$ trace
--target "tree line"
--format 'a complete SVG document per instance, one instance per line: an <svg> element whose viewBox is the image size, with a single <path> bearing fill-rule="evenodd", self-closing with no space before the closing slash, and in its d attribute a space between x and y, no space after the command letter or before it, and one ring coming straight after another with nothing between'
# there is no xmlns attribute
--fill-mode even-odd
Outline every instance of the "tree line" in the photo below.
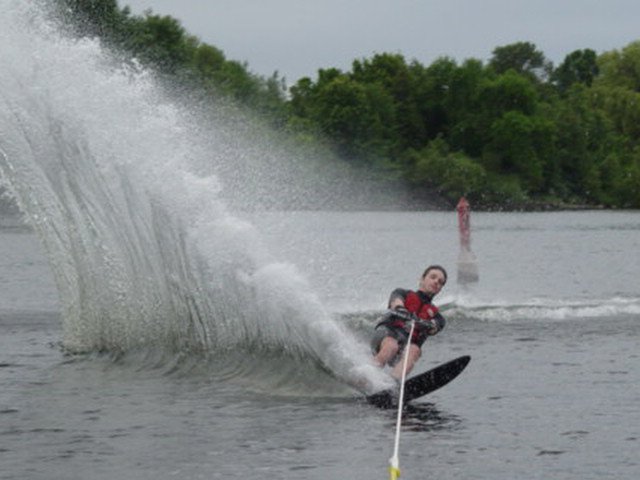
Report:
<svg viewBox="0 0 640 480"><path fill-rule="evenodd" d="M487 63L474 58L461 62L442 56L427 66L396 53L380 53L368 58L354 60L350 70L319 69L315 78L301 78L289 87L277 72L267 78L251 73L247 64L227 59L222 51L189 35L176 19L146 11L143 16L132 15L128 7L119 8L117 0L56 0L57 12L78 35L98 36L107 45L170 77L212 96L224 95L255 111L277 129L301 141L327 146L351 168L360 168L376 174L378 178L402 183L416 192L435 192L453 201L465 194L477 207L502 208L584 205L624 208L640 208L640 41L633 42L621 49L599 54L588 48L569 53L561 64L555 67L532 42L519 42L495 48Z"/></svg>

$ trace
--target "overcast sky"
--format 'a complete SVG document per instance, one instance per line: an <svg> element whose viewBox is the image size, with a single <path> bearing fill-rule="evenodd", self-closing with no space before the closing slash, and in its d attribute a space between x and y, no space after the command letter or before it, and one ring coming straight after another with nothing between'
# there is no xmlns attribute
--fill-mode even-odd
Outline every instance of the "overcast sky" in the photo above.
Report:
<svg viewBox="0 0 640 480"><path fill-rule="evenodd" d="M252 72L265 76L277 71L291 84L304 76L316 77L317 69L335 67L349 71L353 59L368 58L379 52L402 53L408 61L415 59L427 66L440 56L448 56L460 61L469 58L488 60L494 48L519 41L531 41L557 66L567 54L577 49L590 48L598 53L621 48L640 38L640 0L199 0L119 0L119 6L129 5L136 15L150 8L155 14L168 15L178 19L189 33L197 36L202 41L220 48L228 59L246 62Z"/></svg>

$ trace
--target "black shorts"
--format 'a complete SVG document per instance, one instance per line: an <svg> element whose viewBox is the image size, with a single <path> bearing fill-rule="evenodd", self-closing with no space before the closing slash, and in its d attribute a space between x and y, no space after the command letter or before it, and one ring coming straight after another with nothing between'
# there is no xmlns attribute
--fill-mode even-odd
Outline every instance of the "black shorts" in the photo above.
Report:
<svg viewBox="0 0 640 480"><path fill-rule="evenodd" d="M371 348L374 354L378 354L383 339L387 337L392 337L397 341L401 350L406 345L408 337L408 332L404 328L396 327L391 327L384 325L379 325L376 329L371 342Z"/></svg>
<svg viewBox="0 0 640 480"><path fill-rule="evenodd" d="M375 355L379 352L382 341L387 337L392 337L398 342L399 348L397 354L387 363L391 366L393 366L401 359L401 354L407 342L408 336L408 332L402 328L385 326L386 325L381 325L376 328L371 344L372 353Z"/></svg>
<svg viewBox="0 0 640 480"><path fill-rule="evenodd" d="M406 345L409 334L403 327L395 327L382 324L377 327L371 342L371 348L375 356L378 352L381 344L384 338L389 336L395 339L398 343L401 351L404 347ZM426 340L426 335L418 335L416 339L415 334L411 343L415 344L420 348Z"/></svg>

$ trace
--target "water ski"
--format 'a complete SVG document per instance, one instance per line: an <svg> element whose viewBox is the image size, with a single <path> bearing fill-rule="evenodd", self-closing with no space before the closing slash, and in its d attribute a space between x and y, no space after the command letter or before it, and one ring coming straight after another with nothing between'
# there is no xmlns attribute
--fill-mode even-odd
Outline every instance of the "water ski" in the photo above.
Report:
<svg viewBox="0 0 640 480"><path fill-rule="evenodd" d="M408 379L405 384L404 403L414 400L434 391L447 384L461 373L470 361L471 356L462 356ZM398 396L397 391L391 390L386 390L366 396L367 401L371 404L381 408L389 408L397 406Z"/></svg>

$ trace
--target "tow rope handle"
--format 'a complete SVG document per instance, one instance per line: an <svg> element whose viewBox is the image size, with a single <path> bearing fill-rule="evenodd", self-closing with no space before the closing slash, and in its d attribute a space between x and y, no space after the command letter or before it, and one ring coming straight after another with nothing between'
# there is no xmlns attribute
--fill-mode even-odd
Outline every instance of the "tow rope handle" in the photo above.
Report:
<svg viewBox="0 0 640 480"><path fill-rule="evenodd" d="M411 322L412 328L415 324L417 322L429 328L431 333L434 327L437 334L438 329L435 325L432 320L424 320L411 313L394 310L389 310L385 313L384 318L389 318L394 317L398 318L407 322Z"/></svg>

